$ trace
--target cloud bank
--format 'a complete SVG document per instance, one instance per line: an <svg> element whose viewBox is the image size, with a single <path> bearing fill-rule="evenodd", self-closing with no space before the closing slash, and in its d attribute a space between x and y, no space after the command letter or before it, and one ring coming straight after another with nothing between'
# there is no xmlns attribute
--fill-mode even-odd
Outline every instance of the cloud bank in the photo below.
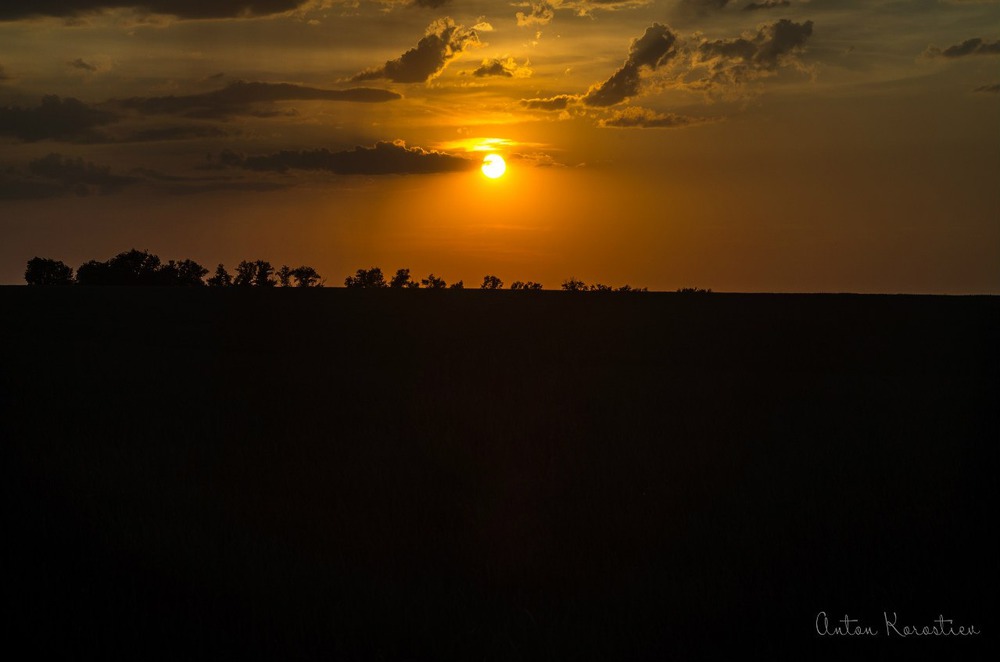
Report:
<svg viewBox="0 0 1000 662"><path fill-rule="evenodd" d="M441 152L425 150L419 147L407 147L403 141L379 142L372 147L359 146L354 149L336 152L325 149L294 151L283 151L268 155L254 156L243 156L230 151L220 155L220 161L225 165L241 167L249 170L283 172L294 170L328 171L336 174L347 175L429 174L466 171L478 167L478 162Z"/></svg>
<svg viewBox="0 0 1000 662"><path fill-rule="evenodd" d="M240 18L271 15L289 12L312 2L312 0L5 0L0 6L0 21L7 21L44 16L69 18L94 13L102 10L130 8L149 13L175 16L186 19Z"/></svg>
<svg viewBox="0 0 1000 662"><path fill-rule="evenodd" d="M332 90L282 83L247 82L237 81L224 88L203 94L146 98L138 97L116 101L120 106L138 111L145 114L165 114L201 118L219 119L237 115L248 115L261 114L254 111L255 104L294 100L315 100L366 103L378 103L392 101L402 98L400 94L388 90L369 88L354 88L343 90Z"/></svg>

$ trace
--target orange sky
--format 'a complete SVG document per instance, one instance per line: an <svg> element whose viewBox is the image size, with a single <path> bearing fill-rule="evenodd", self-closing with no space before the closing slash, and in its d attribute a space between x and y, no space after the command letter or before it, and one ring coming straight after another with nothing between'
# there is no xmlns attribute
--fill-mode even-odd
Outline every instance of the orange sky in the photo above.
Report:
<svg viewBox="0 0 1000 662"><path fill-rule="evenodd" d="M154 0L151 14L114 0L69 0L59 3L4 3L0 24L0 284L21 282L25 261L38 254L76 265L135 247L172 259L191 258L209 266L249 259L314 266L335 286L359 267L401 268L476 285L486 273L558 287L566 277L668 290L691 285L727 291L1000 292L1000 3L945 1L750 3L718 0L524 3L473 1L299 2L295 0ZM484 153L489 147L508 159L507 175L490 182L476 168Z"/></svg>

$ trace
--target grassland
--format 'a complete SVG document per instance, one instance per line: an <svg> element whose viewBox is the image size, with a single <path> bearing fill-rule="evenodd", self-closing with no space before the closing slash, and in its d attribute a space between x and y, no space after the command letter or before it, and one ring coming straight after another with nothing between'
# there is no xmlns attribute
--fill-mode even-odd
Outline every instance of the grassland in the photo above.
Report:
<svg viewBox="0 0 1000 662"><path fill-rule="evenodd" d="M108 659L555 660L788 659L842 659L852 657L974 659L995 647L997 443L1000 426L1000 300L994 297L616 294L548 292L58 288L0 288L5 639L70 659L94 652ZM985 632L974 638L823 638L813 628L820 610L882 627L882 611L898 612L903 622L927 626L940 614Z"/></svg>

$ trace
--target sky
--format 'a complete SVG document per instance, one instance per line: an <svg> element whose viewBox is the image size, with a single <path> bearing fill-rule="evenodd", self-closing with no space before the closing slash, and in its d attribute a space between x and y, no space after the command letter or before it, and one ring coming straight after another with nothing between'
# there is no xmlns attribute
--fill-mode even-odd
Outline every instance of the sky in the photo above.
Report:
<svg viewBox="0 0 1000 662"><path fill-rule="evenodd" d="M305 0L5 0L0 9L0 284L22 283L26 260L38 255L76 266L134 248L232 270L241 259L314 267L335 287L359 268L408 269L476 287L486 274L556 287L568 278L661 290L689 287L748 292L1000 293L1000 2L988 0ZM506 174L491 180L479 170L484 157L493 152L507 160Z"/></svg>

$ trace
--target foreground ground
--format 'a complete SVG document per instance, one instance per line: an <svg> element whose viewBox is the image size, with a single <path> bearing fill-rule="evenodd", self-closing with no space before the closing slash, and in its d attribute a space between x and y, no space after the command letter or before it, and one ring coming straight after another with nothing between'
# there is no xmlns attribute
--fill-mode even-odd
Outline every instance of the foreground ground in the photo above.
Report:
<svg viewBox="0 0 1000 662"><path fill-rule="evenodd" d="M0 287L3 523L4 637L36 651L135 659L248 658L375 660L722 659L755 653L769 659L920 658L975 659L995 648L997 441L1000 428L1000 302L997 298L537 293L458 291L55 289ZM898 613L898 625L931 625L940 615L984 632L976 637L888 637L882 612ZM831 629L845 613L882 632L878 637L821 637L814 626L819 612L829 613Z"/></svg>

